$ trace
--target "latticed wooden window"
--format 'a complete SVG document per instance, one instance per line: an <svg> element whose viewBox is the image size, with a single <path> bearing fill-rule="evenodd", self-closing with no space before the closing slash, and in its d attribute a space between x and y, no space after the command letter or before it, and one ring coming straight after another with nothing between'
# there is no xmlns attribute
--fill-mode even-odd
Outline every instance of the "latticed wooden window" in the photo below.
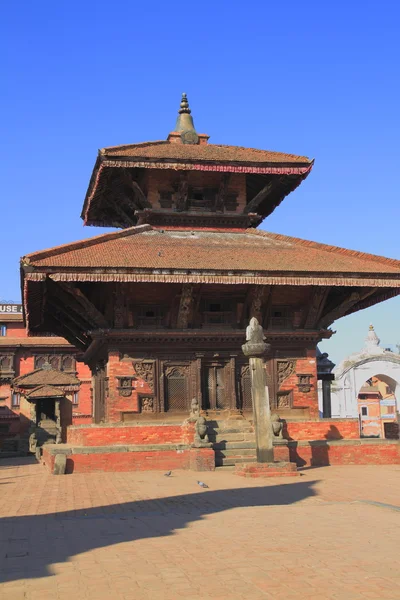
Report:
<svg viewBox="0 0 400 600"><path fill-rule="evenodd" d="M167 367L165 372L166 378L166 400L165 411L188 411L189 407L188 380L188 367L184 366L182 367Z"/></svg>

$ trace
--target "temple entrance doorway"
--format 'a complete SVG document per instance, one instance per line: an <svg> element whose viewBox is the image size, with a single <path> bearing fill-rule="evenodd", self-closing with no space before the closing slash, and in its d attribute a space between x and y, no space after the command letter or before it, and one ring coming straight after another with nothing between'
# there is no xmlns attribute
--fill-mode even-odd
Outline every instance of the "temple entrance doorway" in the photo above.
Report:
<svg viewBox="0 0 400 600"><path fill-rule="evenodd" d="M39 425L43 421L51 421L56 422L55 407L55 399L51 398L46 398L37 400L36 405L36 424Z"/></svg>

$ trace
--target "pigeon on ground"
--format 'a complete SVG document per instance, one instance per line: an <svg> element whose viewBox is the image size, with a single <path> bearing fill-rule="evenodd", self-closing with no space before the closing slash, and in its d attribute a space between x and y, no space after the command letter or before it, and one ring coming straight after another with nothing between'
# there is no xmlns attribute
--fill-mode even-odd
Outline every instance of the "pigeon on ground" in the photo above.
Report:
<svg viewBox="0 0 400 600"><path fill-rule="evenodd" d="M209 487L206 483L199 481L197 481L197 483L200 487L205 488L209 488Z"/></svg>
<svg viewBox="0 0 400 600"><path fill-rule="evenodd" d="M165 473L164 476L168 477L171 476L172 472L173 471L169 471Z"/></svg>

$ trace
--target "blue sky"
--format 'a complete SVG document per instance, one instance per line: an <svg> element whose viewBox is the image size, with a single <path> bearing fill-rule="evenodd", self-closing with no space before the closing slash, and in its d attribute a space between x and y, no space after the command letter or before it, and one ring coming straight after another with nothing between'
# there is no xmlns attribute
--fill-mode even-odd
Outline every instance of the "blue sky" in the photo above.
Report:
<svg viewBox="0 0 400 600"><path fill-rule="evenodd" d="M83 228L79 215L97 150L104 146L165 138L174 125L181 92L187 91L198 131L211 135L211 141L308 155L316 160L312 175L262 224L263 229L398 258L400 216L398 183L399 143L399 5L396 1L316 2L223 1L138 3L131 0L35 1L4 2L1 8L0 43L2 53L1 144L2 284L0 298L20 299L18 258L25 253L101 233L101 228ZM400 297L334 323L337 334L322 346L337 361L361 346L371 321L386 346L400 341Z"/></svg>

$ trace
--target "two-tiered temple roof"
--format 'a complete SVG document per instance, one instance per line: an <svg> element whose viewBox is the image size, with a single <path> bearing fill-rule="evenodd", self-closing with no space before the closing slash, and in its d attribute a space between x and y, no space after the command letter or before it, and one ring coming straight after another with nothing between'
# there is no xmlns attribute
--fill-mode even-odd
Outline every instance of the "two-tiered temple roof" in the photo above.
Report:
<svg viewBox="0 0 400 600"><path fill-rule="evenodd" d="M232 284L286 286L308 286L331 289L328 309L321 326L329 325L337 318L394 296L400 293L400 261L254 229L312 170L313 161L303 156L239 147L208 144L208 136L196 132L185 95L175 129L165 141L103 148L99 153L85 200L82 215L87 225L118 225L122 230L27 255L22 260L25 313L29 330L39 333L47 330L52 314L44 308L54 292L59 297L52 302L55 307L72 301L85 312L75 318L79 331L101 329L110 326L98 306L85 297L84 286L96 282L115 282ZM63 327L63 319L59 316L56 332L70 339ZM81 335L82 347L88 346L90 334Z"/></svg>

